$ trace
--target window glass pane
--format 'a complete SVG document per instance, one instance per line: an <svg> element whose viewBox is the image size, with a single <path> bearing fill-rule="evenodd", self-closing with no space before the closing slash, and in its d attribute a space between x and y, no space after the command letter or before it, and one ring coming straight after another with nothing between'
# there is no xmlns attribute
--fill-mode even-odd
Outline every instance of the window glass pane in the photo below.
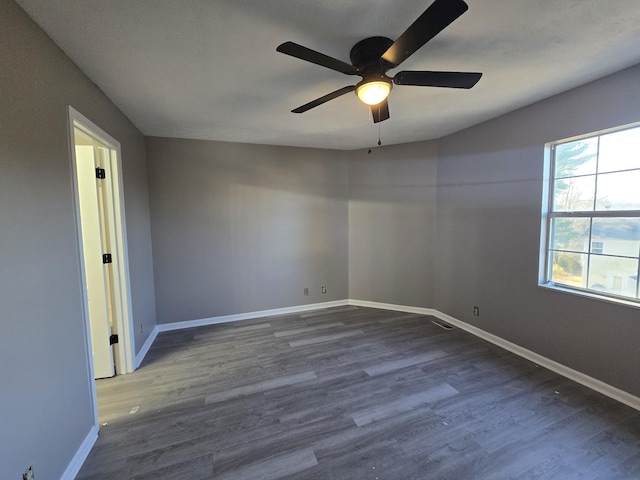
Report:
<svg viewBox="0 0 640 480"><path fill-rule="evenodd" d="M636 290L638 266L638 260L625 258L592 255L589 268L589 289L605 293L609 293L622 296L636 298Z"/></svg>
<svg viewBox="0 0 640 480"><path fill-rule="evenodd" d="M598 147L598 137L593 138L557 145L555 151L555 178L561 178L580 175L596 174L596 155Z"/></svg>
<svg viewBox="0 0 640 480"><path fill-rule="evenodd" d="M551 280L556 283L573 286L582 287L586 287L586 275L587 255L585 254L562 252L553 252L552 276Z"/></svg>
<svg viewBox="0 0 640 480"><path fill-rule="evenodd" d="M598 186L596 210L640 210L640 169L628 172L612 173L598 175Z"/></svg>
<svg viewBox="0 0 640 480"><path fill-rule="evenodd" d="M601 136L600 141L598 167L598 172L608 172L640 168L640 128L635 128Z"/></svg>
<svg viewBox="0 0 640 480"><path fill-rule="evenodd" d="M634 257L640 257L640 219L636 218L594 218L592 230L592 253L601 253L607 255ZM599 243L601 248L599 252L595 250L594 245Z"/></svg>
<svg viewBox="0 0 640 480"><path fill-rule="evenodd" d="M545 255L545 261L540 263L545 266L544 277L550 286L557 285L585 293L591 291L614 300L623 298L632 299L640 306L638 275L640 258L640 126L601 135L595 134L589 138L565 143L557 142L550 158L553 177L550 181L550 197L543 200L548 208L547 218L549 230L544 237L547 241L546 248L540 253Z"/></svg>
<svg viewBox="0 0 640 480"><path fill-rule="evenodd" d="M551 231L552 235L551 240L551 248L555 250L570 250L576 252L588 252L590 218L553 218L552 221Z"/></svg>
<svg viewBox="0 0 640 480"><path fill-rule="evenodd" d="M576 177L562 179L554 181L554 192L553 211L578 211L593 210L594 206L595 186L595 174L594 176Z"/></svg>

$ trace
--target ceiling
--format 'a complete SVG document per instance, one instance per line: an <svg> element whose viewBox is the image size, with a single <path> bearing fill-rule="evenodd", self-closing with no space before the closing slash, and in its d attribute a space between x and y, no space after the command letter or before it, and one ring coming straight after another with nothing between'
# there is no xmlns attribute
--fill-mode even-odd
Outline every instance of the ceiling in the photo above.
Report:
<svg viewBox="0 0 640 480"><path fill-rule="evenodd" d="M389 74L402 70L432 70L484 72L481 81L471 90L397 86L389 97L391 119L374 126L367 107L350 93L302 114L292 114L290 110L341 87L355 84L352 77L276 52L277 45L289 40L347 62L351 47L366 36L383 35L395 40L428 6L432 0L311 0L16 0L24 9L145 135L281 145L344 149L366 148L377 144L379 131L385 145L438 138L640 62L640 1L628 0L468 0L468 11Z"/></svg>

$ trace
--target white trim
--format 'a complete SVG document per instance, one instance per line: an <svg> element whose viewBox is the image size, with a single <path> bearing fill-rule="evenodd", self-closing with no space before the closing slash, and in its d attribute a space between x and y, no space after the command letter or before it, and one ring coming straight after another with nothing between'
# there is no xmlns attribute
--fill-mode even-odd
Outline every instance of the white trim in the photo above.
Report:
<svg viewBox="0 0 640 480"><path fill-rule="evenodd" d="M640 301L632 299L627 299L619 297L598 295L595 291L590 291L585 289L573 288L551 282L546 283L539 283L537 287L547 290L581 297L621 306L620 305L632 308L640 309Z"/></svg>
<svg viewBox="0 0 640 480"><path fill-rule="evenodd" d="M129 373L134 371L135 348L133 340L133 320L130 286L126 221L124 206L124 200L121 147L119 142L86 117L69 105L68 109L69 121L69 144L74 175L74 191L77 214L79 219L79 207L77 203L76 169L74 128L78 125L81 130L108 146L111 150L116 152L116 158L110 156L109 161L112 173L110 177L113 194L113 221L116 228L115 234L115 245L112 245L113 253L118 270L118 275L114 275L116 303L120 306L114 326L120 340L116 347L117 365L120 373ZM84 261L81 256L82 275L84 275ZM85 311L86 320L88 325L88 316ZM82 246L80 241L80 248L82 253Z"/></svg>
<svg viewBox="0 0 640 480"><path fill-rule="evenodd" d="M61 477L61 480L74 480L87 458L97 439L99 430L97 425L94 425L90 430L65 470Z"/></svg>
<svg viewBox="0 0 640 480"><path fill-rule="evenodd" d="M349 299L348 302L349 305L373 308L403 312L437 316L437 311L433 309L422 307L407 306L394 304L382 303Z"/></svg>
<svg viewBox="0 0 640 480"><path fill-rule="evenodd" d="M86 272L84 260L84 251L80 218L81 218L76 154L75 143L75 127L74 123L75 115L81 115L70 106L68 107L68 139L72 177L71 181L74 199L76 230L76 238L79 255L79 273L81 280L81 287L83 326L86 346L85 350L86 354L87 375L90 383L91 404L94 420L93 428L97 428L99 420L98 419L97 398L91 340L90 325L88 309L88 299L85 291L86 279Z"/></svg>
<svg viewBox="0 0 640 480"><path fill-rule="evenodd" d="M640 398L597 379L559 363L532 351L473 326L440 312L436 311L435 316L464 330L526 359L585 386L627 405L637 410L640 410Z"/></svg>
<svg viewBox="0 0 640 480"><path fill-rule="evenodd" d="M318 303L260 311L249 312L245 313L185 321L162 324L157 325L158 332L171 331L203 326L232 322L257 318L303 312L320 309L350 305L348 299L328 302Z"/></svg>
<svg viewBox="0 0 640 480"><path fill-rule="evenodd" d="M138 369L156 338L159 331L158 326L155 326L145 342L138 353L135 358L134 368Z"/></svg>
<svg viewBox="0 0 640 480"><path fill-rule="evenodd" d="M400 311L434 316L463 330L498 346L532 362L616 400L635 409L640 411L640 398L576 370L559 363L488 332L434 309L406 306L355 300L348 300L349 305Z"/></svg>

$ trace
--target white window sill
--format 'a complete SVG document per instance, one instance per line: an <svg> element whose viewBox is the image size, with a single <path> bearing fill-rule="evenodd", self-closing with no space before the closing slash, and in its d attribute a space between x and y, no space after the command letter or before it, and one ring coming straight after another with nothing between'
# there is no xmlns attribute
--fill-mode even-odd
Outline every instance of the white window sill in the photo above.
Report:
<svg viewBox="0 0 640 480"><path fill-rule="evenodd" d="M567 294L574 295L591 299L624 306L640 309L640 301L635 301L631 299L627 299L615 297L611 297L597 294L596 292L575 289L551 283L541 283L537 285L543 289L555 291Z"/></svg>

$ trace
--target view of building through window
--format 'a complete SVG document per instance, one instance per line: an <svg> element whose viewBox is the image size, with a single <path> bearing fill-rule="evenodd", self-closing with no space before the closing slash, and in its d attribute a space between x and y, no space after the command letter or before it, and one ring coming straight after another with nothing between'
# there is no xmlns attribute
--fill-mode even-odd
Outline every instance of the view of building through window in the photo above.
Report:
<svg viewBox="0 0 640 480"><path fill-rule="evenodd" d="M551 174L546 222L544 274L545 284L592 292L611 297L639 300L638 279L640 264L640 126L563 143L559 142L551 146Z"/></svg>

